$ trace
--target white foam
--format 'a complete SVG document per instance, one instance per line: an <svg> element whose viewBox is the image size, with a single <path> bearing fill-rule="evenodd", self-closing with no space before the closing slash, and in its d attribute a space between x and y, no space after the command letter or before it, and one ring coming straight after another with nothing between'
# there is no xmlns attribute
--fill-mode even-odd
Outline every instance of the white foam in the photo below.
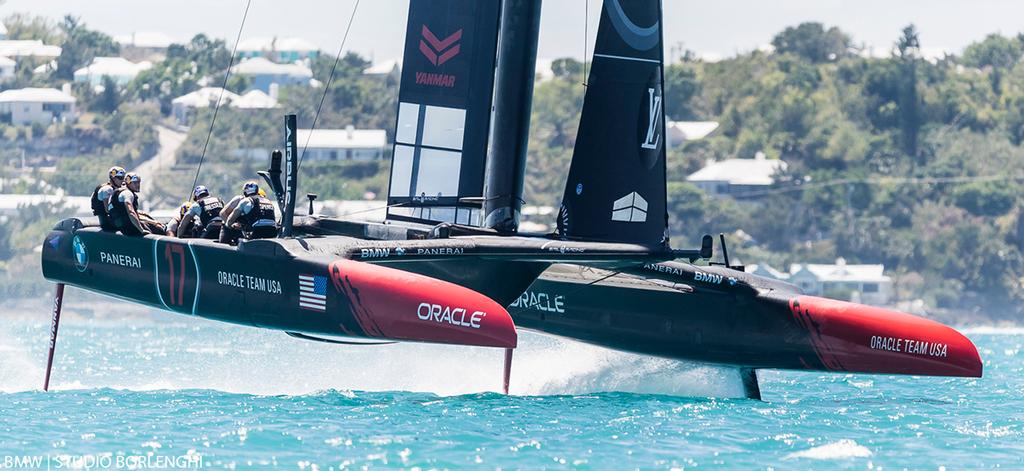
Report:
<svg viewBox="0 0 1024 471"><path fill-rule="evenodd" d="M157 390L204 389L263 395L303 395L325 390L408 391L455 395L501 390L503 355L502 349L405 343L382 346L340 346L294 339L278 332L186 319L186 327L146 326L130 329L99 329L85 321L62 326L59 352L68 355L55 361L53 390L109 388L143 391ZM742 388L735 370L619 352L523 331L514 358L510 393L521 395L569 395L596 392L627 392L695 396L742 396ZM41 386L45 358L32 356L23 342L0 342L12 347L0 354L0 386L3 392L34 390Z"/></svg>
<svg viewBox="0 0 1024 471"><path fill-rule="evenodd" d="M21 338L6 330L0 328L0 345L5 346L0 351L0 392L6 393L17 392L35 389L41 389L44 377L45 358L34 358L30 351Z"/></svg>
<svg viewBox="0 0 1024 471"><path fill-rule="evenodd" d="M832 460L869 457L873 454L869 449L856 443L855 441L848 439L843 439L838 441L804 450L791 453L785 456L783 460L799 459Z"/></svg>

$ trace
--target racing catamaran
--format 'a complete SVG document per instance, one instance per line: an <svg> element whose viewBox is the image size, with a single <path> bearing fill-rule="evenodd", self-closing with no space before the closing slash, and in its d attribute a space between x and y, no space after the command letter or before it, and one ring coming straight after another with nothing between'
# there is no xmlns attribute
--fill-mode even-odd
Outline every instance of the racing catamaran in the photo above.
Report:
<svg viewBox="0 0 1024 471"><path fill-rule="evenodd" d="M240 242L237 248L203 239L179 239L161 236L129 237L100 230L96 220L73 218L60 221L45 238L41 257L44 277L58 284L51 335L51 364L65 284L172 312L281 331L300 338L342 344L370 344L411 341L505 348L504 391L508 391L512 355L519 327L637 353L735 366L742 376L746 397L761 398L755 371L763 368L869 373L981 377L983 367L975 346L959 332L938 322L886 309L805 295L794 285L745 273L742 267L711 263L713 238L705 235L700 249L672 249L667 230L663 84L662 10L660 0L604 0L579 130L554 234L527 234L519 231L541 0L412 0L409 11L386 220L375 223L294 214L299 167L294 114L285 118L285 156L276 153L264 175L283 209L281 238Z"/></svg>

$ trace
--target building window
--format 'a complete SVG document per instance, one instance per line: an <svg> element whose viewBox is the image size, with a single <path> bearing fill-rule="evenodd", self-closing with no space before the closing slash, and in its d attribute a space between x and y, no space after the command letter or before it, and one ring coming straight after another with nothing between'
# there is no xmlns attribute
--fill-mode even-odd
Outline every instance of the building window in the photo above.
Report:
<svg viewBox="0 0 1024 471"><path fill-rule="evenodd" d="M876 283L864 283L862 292L865 293L875 293L879 292L879 285Z"/></svg>
<svg viewBox="0 0 1024 471"><path fill-rule="evenodd" d="M42 103L42 110L55 113L59 113L63 112L68 111L70 105L63 103Z"/></svg>

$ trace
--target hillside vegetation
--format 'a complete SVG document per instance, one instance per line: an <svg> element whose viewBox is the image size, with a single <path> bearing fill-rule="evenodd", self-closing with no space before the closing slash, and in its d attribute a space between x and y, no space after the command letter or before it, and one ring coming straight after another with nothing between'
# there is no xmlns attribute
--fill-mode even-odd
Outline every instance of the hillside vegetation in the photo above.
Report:
<svg viewBox="0 0 1024 471"><path fill-rule="evenodd" d="M830 262L841 255L851 263L884 263L897 282L897 295L903 299L923 298L929 306L965 313L979 319L1021 319L1024 277L1021 181L1024 177L1024 37L988 36L969 46L960 56L921 58L921 41L913 25L895 32L890 56L865 57L848 33L816 23L806 23L784 30L772 38L773 52L756 51L709 63L687 53L665 69L666 112L672 120L714 120L722 124L712 136L669 151L669 213L673 246L695 246L703 233L730 233L734 251L744 263L766 262L780 268L794 262ZM112 96L78 90L82 107L96 116L86 123L54 130L19 130L33 139L46 135L75 137L90 132L96 135L84 156L61 159L53 183L76 195L91 190L95 170L114 162L137 161L141 152L152 152L153 134L142 123L166 120L170 98L195 89L204 74L216 78L227 66L225 43L198 36L188 44L173 48L169 58ZM554 62L554 78L536 83L525 199L529 205L558 205L572 152L584 90L584 65L563 58ZM311 125L323 89L283 86L279 111L249 113L221 110L200 180L226 196L264 164L231 155L233 148L279 148L282 113L298 112L301 128ZM316 126L393 129L398 85L393 77L362 75L368 61L352 53L342 60ZM752 157L759 152L790 164L774 187L752 202L710 197L684 179L708 160ZM322 198L361 198L366 192L382 195L387 190L387 160L369 163L321 163L305 165L301 191L318 192ZM179 165L160 176L151 197L169 206L187 193L207 135L210 112L200 113L179 156ZM10 265L36 238L23 235L25 223L0 224L0 263ZM313 67L316 79L326 84L334 58L322 57ZM63 34L106 43L64 24ZM82 62L91 49L79 47L68 61ZM233 79L228 86L237 93L248 85Z"/></svg>

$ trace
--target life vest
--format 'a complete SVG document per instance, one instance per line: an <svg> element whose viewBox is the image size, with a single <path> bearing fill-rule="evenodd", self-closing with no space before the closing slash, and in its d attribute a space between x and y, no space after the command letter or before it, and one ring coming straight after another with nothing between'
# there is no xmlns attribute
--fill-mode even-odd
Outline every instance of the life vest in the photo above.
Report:
<svg viewBox="0 0 1024 471"><path fill-rule="evenodd" d="M90 201L93 214L98 218L101 228L107 231L114 231L116 228L108 212L107 207L109 203L109 197L101 197L101 191L106 192L113 192L113 189L109 183L104 183L95 187Z"/></svg>
<svg viewBox="0 0 1024 471"><path fill-rule="evenodd" d="M127 188L123 188L113 194L107 207L109 214L115 225L119 228L123 228L132 225L128 215L126 204L121 201L120 195L124 192L129 192L132 197L132 206L138 211L138 195Z"/></svg>
<svg viewBox="0 0 1024 471"><path fill-rule="evenodd" d="M266 198L258 195L254 195L247 198L252 202L252 207L249 212L239 217L238 220L244 232L251 232L254 227L261 227L268 226L276 228L276 214L273 202Z"/></svg>
<svg viewBox="0 0 1024 471"><path fill-rule="evenodd" d="M201 209L199 217L203 229L209 227L210 223L212 222L223 223L219 213L223 209L224 205L223 201L219 198L211 196L208 196L197 201Z"/></svg>

